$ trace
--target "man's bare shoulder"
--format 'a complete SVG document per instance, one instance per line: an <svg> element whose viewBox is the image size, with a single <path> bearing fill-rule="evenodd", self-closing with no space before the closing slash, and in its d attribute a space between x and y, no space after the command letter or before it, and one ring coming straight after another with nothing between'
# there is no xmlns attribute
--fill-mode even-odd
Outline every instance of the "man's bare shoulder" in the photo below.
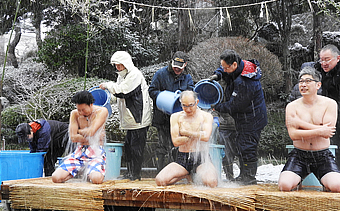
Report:
<svg viewBox="0 0 340 211"><path fill-rule="evenodd" d="M213 115L211 113L201 110L197 110L201 113L199 114L202 115L206 118L213 118Z"/></svg>
<svg viewBox="0 0 340 211"><path fill-rule="evenodd" d="M326 104L336 104L338 103L334 100L328 97L320 95L318 95L318 99L320 99L320 101Z"/></svg>
<svg viewBox="0 0 340 211"><path fill-rule="evenodd" d="M102 112L103 111L107 111L107 108L102 106L93 105L93 106L96 111L101 111Z"/></svg>
<svg viewBox="0 0 340 211"><path fill-rule="evenodd" d="M171 114L170 118L173 119L178 119L178 117L184 113L184 111L181 111Z"/></svg>
<svg viewBox="0 0 340 211"><path fill-rule="evenodd" d="M77 109L73 109L75 110L72 110L70 115L76 117L80 116L79 115L79 113Z"/></svg>
<svg viewBox="0 0 340 211"><path fill-rule="evenodd" d="M100 115L99 114L104 117L104 116L108 116L108 111L106 107L101 106L93 105L93 111L96 115Z"/></svg>

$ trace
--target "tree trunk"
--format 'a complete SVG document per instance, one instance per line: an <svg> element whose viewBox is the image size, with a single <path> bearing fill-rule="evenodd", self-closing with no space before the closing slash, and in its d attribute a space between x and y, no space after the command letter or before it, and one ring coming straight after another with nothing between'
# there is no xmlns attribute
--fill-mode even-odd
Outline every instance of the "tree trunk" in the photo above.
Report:
<svg viewBox="0 0 340 211"><path fill-rule="evenodd" d="M15 27L14 32L15 30L15 36L12 42L10 42L8 50L8 55L11 61L12 65L16 68L18 68L18 63L17 59L15 55L15 49L20 40L21 36L21 28L19 27Z"/></svg>
<svg viewBox="0 0 340 211"><path fill-rule="evenodd" d="M314 52L313 50L314 61L317 61L319 57L319 53L322 47L322 32L320 20L322 17L322 13L319 13L318 15L319 9L318 7L314 7L313 18L313 34Z"/></svg>
<svg viewBox="0 0 340 211"><path fill-rule="evenodd" d="M285 83L285 93L290 93L291 90L293 86L292 81L291 61L290 56L289 45L291 32L292 14L294 0L280 0L275 3L275 7L272 8L273 17L276 21L277 22L281 37L281 41L282 57L283 57L282 61Z"/></svg>
<svg viewBox="0 0 340 211"><path fill-rule="evenodd" d="M36 42L38 47L38 51L40 49L42 45L41 32L42 13L42 12L39 11L34 14L34 18L33 25L36 31L35 30L36 38Z"/></svg>
<svg viewBox="0 0 340 211"><path fill-rule="evenodd" d="M179 10L178 15L179 13L178 24L178 31L179 29L178 36L178 50L186 52L190 51L193 45L194 35L193 29L192 31L191 29L191 25L190 21L189 10ZM179 7L181 8L185 8L189 6L190 1L186 0L179 0Z"/></svg>

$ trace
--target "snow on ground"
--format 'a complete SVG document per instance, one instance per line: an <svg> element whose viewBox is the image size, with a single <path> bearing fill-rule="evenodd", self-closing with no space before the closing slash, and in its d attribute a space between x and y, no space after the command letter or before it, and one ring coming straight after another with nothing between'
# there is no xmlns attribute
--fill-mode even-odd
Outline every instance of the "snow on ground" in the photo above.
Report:
<svg viewBox="0 0 340 211"><path fill-rule="evenodd" d="M258 166L257 170L256 179L261 183L277 183L279 178L279 176L284 166L284 164L279 165L267 164L265 165ZM240 172L239 168L235 163L233 167L234 171L234 177L236 177L238 176ZM225 179L225 175L223 171L222 175L222 179Z"/></svg>
<svg viewBox="0 0 340 211"><path fill-rule="evenodd" d="M266 164L268 165L263 165L258 167L257 172L256 179L259 181L266 183L277 183L279 178L279 176L284 166L284 164L274 166L273 164Z"/></svg>

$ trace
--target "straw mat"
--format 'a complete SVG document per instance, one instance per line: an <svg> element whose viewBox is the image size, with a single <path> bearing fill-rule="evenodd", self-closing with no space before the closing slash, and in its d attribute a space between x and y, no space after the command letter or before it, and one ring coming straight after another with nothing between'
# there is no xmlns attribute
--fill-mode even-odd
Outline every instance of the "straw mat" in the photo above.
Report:
<svg viewBox="0 0 340 211"><path fill-rule="evenodd" d="M12 185L9 186L11 205L13 209L32 209L30 208L38 209L61 210L104 210L102 196L102 191L98 188L99 186L94 184L81 182L67 183L53 183L51 178L42 178L38 179L33 179L10 181L6 181L4 184L10 183Z"/></svg>
<svg viewBox="0 0 340 211"><path fill-rule="evenodd" d="M157 186L154 179L142 179L141 181L115 180L105 181L102 185L97 185L86 182L82 182L72 179L69 182L56 184L51 181L51 178L42 178L22 180L4 181L3 184L9 186L9 195L13 209L38 209L61 210L104 210L104 205L113 205L118 202L136 202L136 204L131 204L141 207L159 207L164 204L173 208L179 204L198 206L202 203L208 204L204 209L217 210L225 210L225 208L215 207L219 205L230 206L232 210L304 210L331 211L340 209L340 193L333 193L311 190L303 190L287 192L282 192L278 190L277 184L266 184L247 186L210 188L206 187L180 183L169 186Z"/></svg>
<svg viewBox="0 0 340 211"><path fill-rule="evenodd" d="M211 202L211 209L214 211L213 202L217 202L239 208L245 210L255 210L255 190L259 189L259 186L244 186L241 188L212 188L200 186L185 184L177 184L169 186L157 186L153 178L148 180L143 179L142 181L136 181L125 183L115 183L112 187L109 182L103 184L103 190L109 193L115 190L125 190L127 189L134 190L134 195L131 200L138 200L139 197L146 200L157 200L163 202L178 202L177 197L180 197L180 202L187 203L190 201L190 198L196 198L203 199L207 200ZM143 193L147 193L145 192L150 192L154 195L152 197L149 193L147 198L143 198ZM177 193L177 196L172 196L174 195L170 193ZM171 196L176 197L172 199L168 197Z"/></svg>
<svg viewBox="0 0 340 211"><path fill-rule="evenodd" d="M283 192L279 191L277 185L261 185L265 191L256 191L256 209L273 210L297 210L320 211L336 211L340 210L340 193L333 193L320 191L310 190L303 190L287 192Z"/></svg>

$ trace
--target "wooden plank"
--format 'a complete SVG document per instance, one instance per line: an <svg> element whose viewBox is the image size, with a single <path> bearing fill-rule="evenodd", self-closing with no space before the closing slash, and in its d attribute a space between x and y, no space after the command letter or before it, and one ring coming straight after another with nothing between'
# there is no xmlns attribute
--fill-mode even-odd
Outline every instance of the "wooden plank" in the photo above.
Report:
<svg viewBox="0 0 340 211"><path fill-rule="evenodd" d="M182 209L205 210L227 210L225 211L233 210L237 210L237 208L232 206L208 200L195 197L186 196L181 198L180 193L171 193L153 194L149 192L141 192L138 197L134 197L130 190L123 191L118 189L116 193L110 193L112 197L104 196L104 205L121 206L144 207L162 208L171 209ZM124 194L124 197L114 197L118 195L120 194ZM249 210L247 209L239 209L240 210ZM176 195L176 197L172 196Z"/></svg>
<svg viewBox="0 0 340 211"><path fill-rule="evenodd" d="M145 201L147 202L137 201L117 201L105 200L105 201L104 205L113 206L118 206L139 207L149 207L154 208L171 209L175 209L196 210L217 210L230 211L239 210L237 211L248 210L246 209L242 209L235 207L214 202L209 203L200 203L196 204L190 203L191 204L185 203L174 203L176 202L168 203L158 202L152 201L154 202Z"/></svg>
<svg viewBox="0 0 340 211"><path fill-rule="evenodd" d="M150 207L157 208L180 209L218 210L237 210L238 208L231 205L218 202L212 200L208 200L204 198L195 197L181 192L161 191L155 191L135 189L119 189L117 186L115 190L103 190L104 205L125 206ZM239 210L249 210L245 209L239 208Z"/></svg>
<svg viewBox="0 0 340 211"><path fill-rule="evenodd" d="M0 200L9 200L9 196L10 192L9 191L9 187L10 186L1 184L1 191Z"/></svg>

